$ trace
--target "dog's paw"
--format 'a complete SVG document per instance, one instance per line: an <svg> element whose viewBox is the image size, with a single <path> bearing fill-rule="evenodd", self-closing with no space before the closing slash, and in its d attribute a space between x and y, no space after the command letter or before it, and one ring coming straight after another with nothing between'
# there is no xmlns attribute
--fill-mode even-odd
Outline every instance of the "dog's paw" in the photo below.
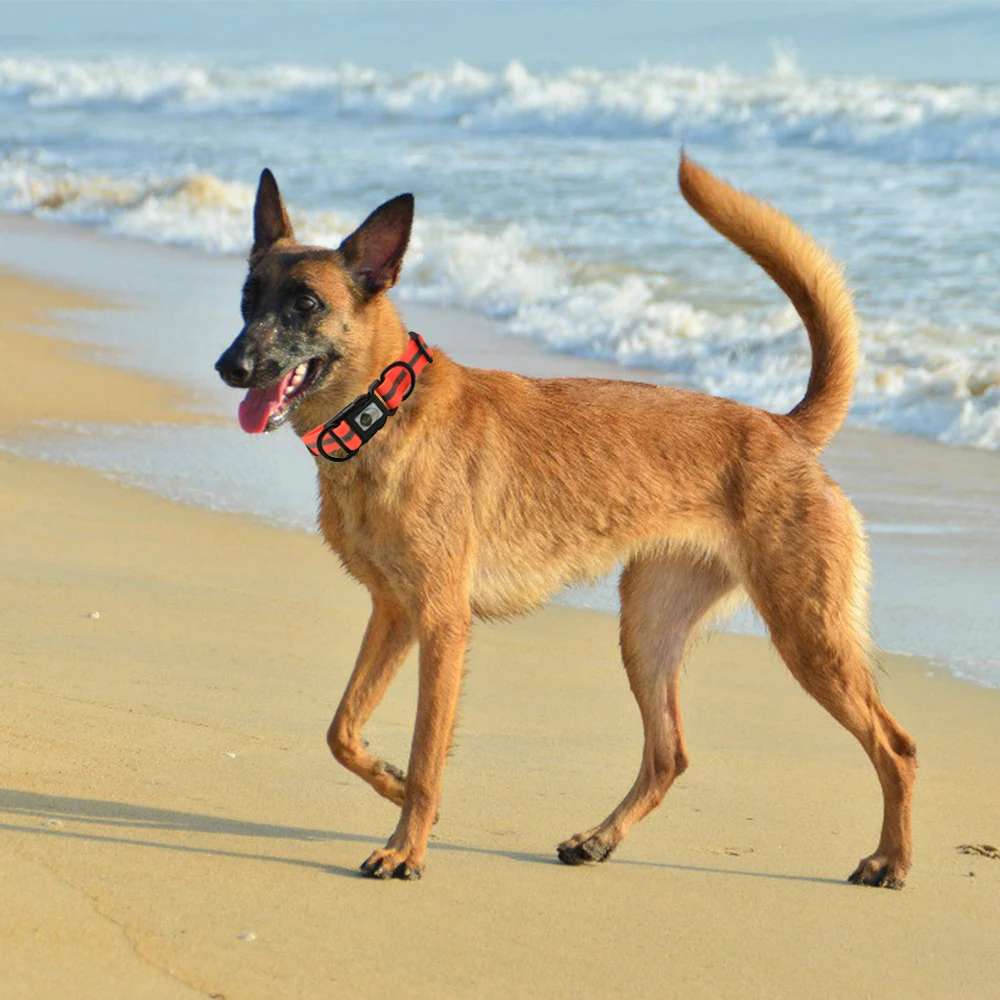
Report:
<svg viewBox="0 0 1000 1000"><path fill-rule="evenodd" d="M598 863L607 860L616 847L618 843L608 843L598 835L586 836L582 841L578 835L558 845L557 854L560 861L567 865L576 866L588 863Z"/></svg>
<svg viewBox="0 0 1000 1000"><path fill-rule="evenodd" d="M370 878L385 879L417 880L421 878L424 864L416 859L413 854L387 848L373 852L370 856L360 867L362 874Z"/></svg>
<svg viewBox="0 0 1000 1000"><path fill-rule="evenodd" d="M853 873L849 876L848 881L853 884L892 889L902 889L905 884L906 869L888 856L883 854L874 854L862 860Z"/></svg>

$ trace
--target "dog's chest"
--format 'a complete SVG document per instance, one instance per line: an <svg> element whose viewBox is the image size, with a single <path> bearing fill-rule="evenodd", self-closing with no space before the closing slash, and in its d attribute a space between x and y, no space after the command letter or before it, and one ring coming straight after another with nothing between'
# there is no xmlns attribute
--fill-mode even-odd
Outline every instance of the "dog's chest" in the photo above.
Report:
<svg viewBox="0 0 1000 1000"><path fill-rule="evenodd" d="M325 540L355 575L365 579L367 567L375 567L384 573L399 563L401 549L405 548L406 511L397 489L372 477L353 475L349 477L334 477L321 474L318 479L319 495L319 526Z"/></svg>

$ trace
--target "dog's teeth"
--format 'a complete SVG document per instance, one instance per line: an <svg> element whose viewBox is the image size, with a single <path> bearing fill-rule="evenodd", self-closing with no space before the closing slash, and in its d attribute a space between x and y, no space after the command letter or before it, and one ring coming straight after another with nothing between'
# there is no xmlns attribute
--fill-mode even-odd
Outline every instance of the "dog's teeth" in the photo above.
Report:
<svg viewBox="0 0 1000 1000"><path fill-rule="evenodd" d="M303 363L298 366L295 370L296 375L303 376L305 375L307 368L307 363Z"/></svg>

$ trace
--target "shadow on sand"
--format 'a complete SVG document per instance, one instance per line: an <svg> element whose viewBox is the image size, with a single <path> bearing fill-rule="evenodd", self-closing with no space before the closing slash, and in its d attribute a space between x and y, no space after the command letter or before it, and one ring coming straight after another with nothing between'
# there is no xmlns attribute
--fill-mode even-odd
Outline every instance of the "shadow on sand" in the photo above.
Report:
<svg viewBox="0 0 1000 1000"><path fill-rule="evenodd" d="M168 810L113 801L62 797L12 789L0 789L0 815L36 818L47 824L55 822L92 825L115 831L145 830L166 834L176 832L269 839L281 841L357 843L375 849L384 843L378 838L353 833L275 825L188 812ZM305 859L156 840L148 840L105 832L65 830L51 824L35 827L0 821L0 831L110 844L119 844L178 852L283 864L354 878L359 876L356 870ZM847 884L835 879L634 860L614 859L613 864L735 876L838 885ZM562 867L556 856L454 844L435 840L429 845L432 852L446 851L495 856L519 862Z"/></svg>

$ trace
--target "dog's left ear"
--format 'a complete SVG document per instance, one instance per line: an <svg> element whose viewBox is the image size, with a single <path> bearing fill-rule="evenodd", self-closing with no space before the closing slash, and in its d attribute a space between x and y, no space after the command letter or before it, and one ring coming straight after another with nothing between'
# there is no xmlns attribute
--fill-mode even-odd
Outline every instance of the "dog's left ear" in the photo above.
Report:
<svg viewBox="0 0 1000 1000"><path fill-rule="evenodd" d="M280 239L294 239L294 232L286 211L276 180L270 170L266 168L261 172L254 209L254 240L250 256L252 262Z"/></svg>
<svg viewBox="0 0 1000 1000"><path fill-rule="evenodd" d="M368 295L374 295L393 286L397 280L410 236L414 212L414 196L408 193L400 195L377 208L352 234L345 238L340 247L348 270L360 288Z"/></svg>

